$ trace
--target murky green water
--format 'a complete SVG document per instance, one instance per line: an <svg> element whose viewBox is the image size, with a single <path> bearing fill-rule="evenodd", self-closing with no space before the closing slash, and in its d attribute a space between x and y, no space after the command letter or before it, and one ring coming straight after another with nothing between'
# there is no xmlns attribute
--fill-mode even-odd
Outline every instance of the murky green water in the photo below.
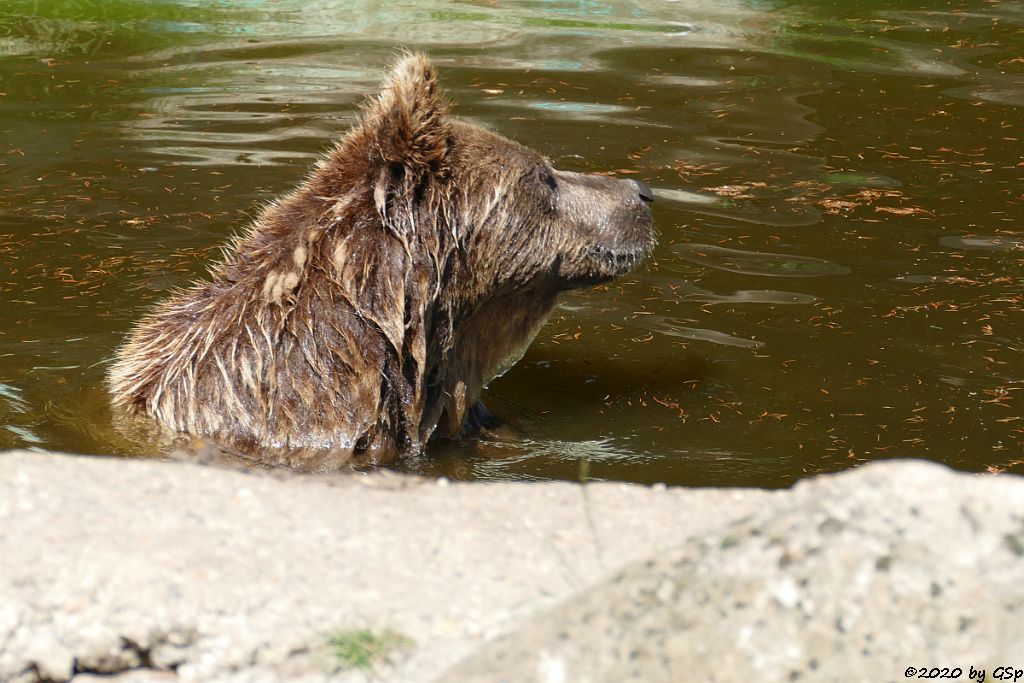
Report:
<svg viewBox="0 0 1024 683"><path fill-rule="evenodd" d="M612 286L571 295L519 366L492 386L485 401L516 430L501 442L441 446L409 469L464 478L596 478L703 485L783 485L810 473L839 470L872 459L917 455L971 470L1024 468L1024 3L998 0L967 2L562 1L304 2L300 0L2 0L0 18L0 447L39 447L98 453L137 452L113 431L102 380L106 360L131 323L173 287L187 284L260 203L296 184L320 149L345 128L399 45L425 49L436 62L459 114L520 140L570 170L615 171L658 188L655 217L663 238L652 263Z"/></svg>

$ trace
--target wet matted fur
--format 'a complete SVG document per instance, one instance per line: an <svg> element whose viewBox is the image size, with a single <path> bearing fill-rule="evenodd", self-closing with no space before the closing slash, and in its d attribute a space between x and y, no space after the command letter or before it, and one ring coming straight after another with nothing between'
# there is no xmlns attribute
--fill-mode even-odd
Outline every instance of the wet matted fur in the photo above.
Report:
<svg viewBox="0 0 1024 683"><path fill-rule="evenodd" d="M269 205L246 232L229 243L223 260L212 267L209 280L175 293L137 324L117 353L107 379L116 405L152 417L174 432L213 438L233 449L278 453L278 461L337 468L352 459L379 462L422 451L430 437L457 435L469 427L483 386L518 360L554 306L558 292L609 280L635 266L653 247L649 189L635 182L554 170L542 156L481 127L450 117L433 68L421 55L406 55L391 69L381 91L365 105L358 124L319 161L299 188Z"/></svg>

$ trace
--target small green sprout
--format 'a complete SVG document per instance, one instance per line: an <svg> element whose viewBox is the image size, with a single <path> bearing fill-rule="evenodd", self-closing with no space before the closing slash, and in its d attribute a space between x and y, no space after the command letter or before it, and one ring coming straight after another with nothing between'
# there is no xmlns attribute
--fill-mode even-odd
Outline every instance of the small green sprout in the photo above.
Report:
<svg viewBox="0 0 1024 683"><path fill-rule="evenodd" d="M397 632L388 631L378 634L366 628L339 631L328 638L330 651L336 663L343 669L359 669L366 672L372 671L375 664L386 659L396 649L410 646L414 644L411 639Z"/></svg>

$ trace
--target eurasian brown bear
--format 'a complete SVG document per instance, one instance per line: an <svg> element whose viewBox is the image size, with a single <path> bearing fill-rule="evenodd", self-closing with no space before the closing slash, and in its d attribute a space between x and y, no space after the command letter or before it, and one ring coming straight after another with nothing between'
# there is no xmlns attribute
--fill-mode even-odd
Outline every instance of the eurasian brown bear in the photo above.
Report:
<svg viewBox="0 0 1024 683"><path fill-rule="evenodd" d="M407 55L393 66L379 94L364 106L359 123L318 162L303 184L265 209L251 227L227 246L225 259L212 267L209 280L177 293L143 319L118 350L108 378L115 403L153 418L174 431L212 439L233 449L280 453L279 462L335 467L350 461L379 462L422 451L432 437L453 437L473 427L482 388L517 361L553 308L560 292L607 281L633 268L653 247L650 188L639 182L555 170L544 157L482 127L450 117L433 68L422 55Z"/></svg>

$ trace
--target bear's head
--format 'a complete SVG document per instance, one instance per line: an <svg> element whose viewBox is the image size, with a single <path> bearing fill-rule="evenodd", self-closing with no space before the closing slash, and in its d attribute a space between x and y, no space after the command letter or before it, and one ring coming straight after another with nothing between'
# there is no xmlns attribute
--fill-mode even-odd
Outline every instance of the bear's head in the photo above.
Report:
<svg viewBox="0 0 1024 683"><path fill-rule="evenodd" d="M352 137L355 148L365 147L370 164L369 180L380 218L399 232L415 231L416 206L443 206L442 219L468 267L466 275L480 297L541 284L557 291L601 283L627 272L648 254L655 243L648 203L654 200L650 187L636 181L556 170L542 155L482 127L449 116L447 103L439 90L436 72L423 56L408 55L394 66L380 94L367 105L360 128ZM353 153L351 146L341 156Z"/></svg>

